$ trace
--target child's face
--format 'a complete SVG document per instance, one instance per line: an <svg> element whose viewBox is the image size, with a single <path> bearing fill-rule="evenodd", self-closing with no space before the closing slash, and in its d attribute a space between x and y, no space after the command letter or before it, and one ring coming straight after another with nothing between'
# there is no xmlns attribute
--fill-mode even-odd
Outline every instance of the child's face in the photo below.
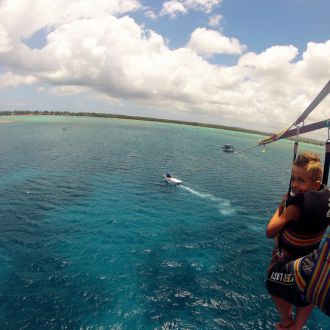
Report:
<svg viewBox="0 0 330 330"><path fill-rule="evenodd" d="M294 165L292 169L291 186L292 191L294 195L300 194L312 190L318 190L320 186L320 182L318 181L314 181L312 180L310 175L306 170L304 167Z"/></svg>

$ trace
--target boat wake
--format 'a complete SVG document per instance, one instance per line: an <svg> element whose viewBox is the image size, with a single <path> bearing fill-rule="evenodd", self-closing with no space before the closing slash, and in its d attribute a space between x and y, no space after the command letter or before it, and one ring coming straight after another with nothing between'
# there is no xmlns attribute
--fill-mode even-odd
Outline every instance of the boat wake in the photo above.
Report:
<svg viewBox="0 0 330 330"><path fill-rule="evenodd" d="M232 206L229 200L219 198L209 193L204 192L200 192L191 188L187 186L181 185L181 188L198 197L204 199L211 201L217 204L219 212L223 215L231 215L235 214L235 210Z"/></svg>

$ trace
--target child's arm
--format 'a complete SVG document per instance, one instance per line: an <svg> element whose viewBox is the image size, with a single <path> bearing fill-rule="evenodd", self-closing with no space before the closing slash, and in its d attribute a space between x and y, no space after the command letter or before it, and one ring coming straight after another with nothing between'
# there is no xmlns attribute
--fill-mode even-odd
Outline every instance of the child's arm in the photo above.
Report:
<svg viewBox="0 0 330 330"><path fill-rule="evenodd" d="M300 216L300 212L301 212L299 207L295 205L289 205L284 211L280 203L280 205L275 212L273 216L269 222L267 227L266 234L267 238L271 238L283 230L286 225L291 221L297 220Z"/></svg>

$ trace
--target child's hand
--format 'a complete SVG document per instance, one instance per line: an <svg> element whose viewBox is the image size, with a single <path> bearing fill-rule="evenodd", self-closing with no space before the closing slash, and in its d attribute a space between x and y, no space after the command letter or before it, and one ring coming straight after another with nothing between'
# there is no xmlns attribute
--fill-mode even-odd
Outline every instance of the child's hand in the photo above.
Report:
<svg viewBox="0 0 330 330"><path fill-rule="evenodd" d="M282 198L282 203L284 203L285 204L289 196L289 193L286 193Z"/></svg>
<svg viewBox="0 0 330 330"><path fill-rule="evenodd" d="M283 196L281 201L279 205L279 214L280 216L283 212L285 208L286 202L289 196L288 192L287 194Z"/></svg>

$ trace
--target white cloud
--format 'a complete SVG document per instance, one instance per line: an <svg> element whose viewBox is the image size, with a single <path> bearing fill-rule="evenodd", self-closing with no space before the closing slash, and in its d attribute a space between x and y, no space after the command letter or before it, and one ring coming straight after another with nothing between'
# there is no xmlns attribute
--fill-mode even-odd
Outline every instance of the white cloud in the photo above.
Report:
<svg viewBox="0 0 330 330"><path fill-rule="evenodd" d="M157 15L156 14L153 10L149 9L148 9L144 11L144 15L149 18L153 20L156 20L157 19Z"/></svg>
<svg viewBox="0 0 330 330"><path fill-rule="evenodd" d="M223 1L221 0L183 0L184 5L185 3L186 8L204 11L208 13L210 13L213 9L215 7L219 5Z"/></svg>
<svg viewBox="0 0 330 330"><path fill-rule="evenodd" d="M200 28L193 31L188 48L169 49L163 37L157 33L137 24L132 18L125 14L127 10L138 9L139 3L135 1L99 1L100 10L90 1L69 1L69 6L59 0L55 4L62 3L64 15L60 15L60 9L46 10L46 4L54 7L54 1L11 0L0 2L0 44L3 50L0 54L1 69L7 73L0 75L0 88L16 87L22 84L34 84L51 86L49 92L59 95L77 93L101 101L120 104L130 102L138 107L149 107L161 112L164 118L172 111L178 113L201 114L210 121L219 122L225 120L230 121L235 125L239 119L251 126L265 130L282 128L294 120L316 95L330 77L330 41L322 43L309 43L300 59L297 48L291 45L271 47L259 53L244 53L244 46L236 39L227 37L217 31ZM45 46L41 49L30 49L20 40L49 25L53 26L47 37ZM212 64L198 54L230 54L241 55L236 65L229 67ZM313 115L315 120L327 118L330 101L326 99ZM83 7L74 10L78 3Z"/></svg>
<svg viewBox="0 0 330 330"><path fill-rule="evenodd" d="M41 93L47 92L47 88L44 86L38 86L37 85L36 90Z"/></svg>
<svg viewBox="0 0 330 330"><path fill-rule="evenodd" d="M302 57L302 61L299 63L298 68L300 70L305 74L307 79L315 80L316 79L326 79L330 77L330 40L326 41L327 42L316 44L318 43L310 42L308 43L307 48Z"/></svg>
<svg viewBox="0 0 330 330"><path fill-rule="evenodd" d="M276 70L279 69L284 65L291 62L295 59L298 54L298 50L296 47L289 45L291 46L274 46L270 48L259 54L251 52L246 54L241 57L240 61L240 65L251 67L258 69L265 69L267 70L275 68Z"/></svg>
<svg viewBox="0 0 330 330"><path fill-rule="evenodd" d="M163 5L162 9L160 13L161 16L170 15L168 16L174 17L178 14L183 14L187 12L187 10L183 4L179 1L173 0L169 1L166 1Z"/></svg>
<svg viewBox="0 0 330 330"><path fill-rule="evenodd" d="M89 93L87 97L87 98L96 102L119 107L123 107L124 105L124 104L120 99L114 98L111 97L101 93L97 93L93 92L95 93Z"/></svg>
<svg viewBox="0 0 330 330"><path fill-rule="evenodd" d="M220 25L220 23L223 18L223 16L221 15L214 15L209 18L208 25L212 27L216 27Z"/></svg>
<svg viewBox="0 0 330 330"><path fill-rule="evenodd" d="M69 23L76 20L84 18L86 19L100 17L107 15L120 15L137 10L142 7L138 0L94 0L92 3L88 0L58 0L54 1L46 0L3 0L0 4L0 22L5 26L7 31L14 40L18 40L21 38L29 38L33 33L46 26L58 26L65 23Z"/></svg>
<svg viewBox="0 0 330 330"><path fill-rule="evenodd" d="M197 28L192 34L188 46L199 54L209 55L218 54L240 54L244 51L246 47L240 44L238 40L234 38L229 38L224 36L217 31L204 28Z"/></svg>
<svg viewBox="0 0 330 330"><path fill-rule="evenodd" d="M200 11L204 12L209 13L213 10L214 7L219 5L222 1L223 0L172 0L168 1L165 1L163 4L162 9L160 13L161 16L170 15L168 16L174 17L178 15L179 14L184 14L188 12L190 10Z"/></svg>
<svg viewBox="0 0 330 330"><path fill-rule="evenodd" d="M17 87L23 85L31 85L37 83L37 79L31 75L18 75L11 72L7 72L3 74L0 74L0 89Z"/></svg>
<svg viewBox="0 0 330 330"><path fill-rule="evenodd" d="M7 52L11 51L13 46L12 47L12 43L5 28L0 24L0 53Z"/></svg>
<svg viewBox="0 0 330 330"><path fill-rule="evenodd" d="M56 96L67 95L75 95L85 93L87 89L86 87L82 87L66 85L64 86L57 86L50 89L49 88L49 93L52 95L58 95ZM41 91L40 88L39 91Z"/></svg>

